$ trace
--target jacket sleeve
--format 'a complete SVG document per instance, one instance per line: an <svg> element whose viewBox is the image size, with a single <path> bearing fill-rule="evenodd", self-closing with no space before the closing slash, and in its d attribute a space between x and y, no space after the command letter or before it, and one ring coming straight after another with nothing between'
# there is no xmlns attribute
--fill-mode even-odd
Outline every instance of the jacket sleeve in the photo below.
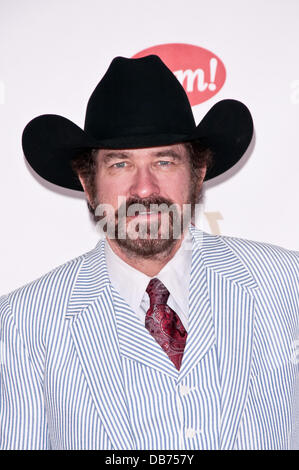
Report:
<svg viewBox="0 0 299 470"><path fill-rule="evenodd" d="M43 395L43 387L34 370L32 363L21 338L15 323L13 313L9 305L7 297L0 297L0 449L4 450L11 449L24 449L29 450L46 449L50 449L50 441L48 435Z"/></svg>

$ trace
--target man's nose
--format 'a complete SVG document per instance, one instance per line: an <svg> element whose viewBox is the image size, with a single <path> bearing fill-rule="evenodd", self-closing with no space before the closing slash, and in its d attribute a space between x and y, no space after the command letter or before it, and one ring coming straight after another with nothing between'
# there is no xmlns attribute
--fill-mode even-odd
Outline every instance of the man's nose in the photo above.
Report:
<svg viewBox="0 0 299 470"><path fill-rule="evenodd" d="M150 196L154 194L160 194L160 189L158 183L155 177L152 173L149 168L141 168L135 173L134 178L132 184L130 188L130 195L141 198L145 198Z"/></svg>

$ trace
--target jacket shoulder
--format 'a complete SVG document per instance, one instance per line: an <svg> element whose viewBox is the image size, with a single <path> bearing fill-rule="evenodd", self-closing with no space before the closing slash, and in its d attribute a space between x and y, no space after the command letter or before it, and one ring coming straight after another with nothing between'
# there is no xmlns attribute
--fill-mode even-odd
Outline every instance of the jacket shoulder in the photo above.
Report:
<svg viewBox="0 0 299 470"><path fill-rule="evenodd" d="M236 237L221 237L222 242L230 249L245 267L257 284L264 299L267 298L267 302L276 302L276 305L280 305L284 311L288 311L292 310L297 319L299 316L298 311L299 271L299 253L276 245L237 238Z"/></svg>
<svg viewBox="0 0 299 470"><path fill-rule="evenodd" d="M235 237L221 236L221 238L226 245L250 268L254 270L259 266L260 269L273 266L278 272L284 272L286 271L291 274L296 274L298 271L299 252L294 250L290 250L280 246L268 243L244 239Z"/></svg>
<svg viewBox="0 0 299 470"><path fill-rule="evenodd" d="M238 278L238 266L243 269L243 275L247 270L247 276L249 275L256 287L260 287L261 291L268 295L279 296L282 298L288 298L292 297L294 302L297 302L298 296L299 262L299 253L273 244L227 236L213 235L197 231L196 235L201 244L204 260L211 266L215 265L220 266L222 272L226 270L231 277L235 271Z"/></svg>
<svg viewBox="0 0 299 470"><path fill-rule="evenodd" d="M74 285L78 273L88 253L85 253L58 266L34 280L0 297L0 316L3 320L3 315L7 315L9 311L17 325L29 320L32 316L48 317L53 313L59 311L59 306L66 303Z"/></svg>
<svg viewBox="0 0 299 470"><path fill-rule="evenodd" d="M24 292L33 290L38 289L42 286L44 287L53 288L55 284L55 280L57 282L62 279L66 275L71 276L76 267L80 266L84 260L87 254L82 254L62 264L57 266L46 273L18 288L17 288L1 297L7 297L8 300L13 302L15 298L16 298Z"/></svg>

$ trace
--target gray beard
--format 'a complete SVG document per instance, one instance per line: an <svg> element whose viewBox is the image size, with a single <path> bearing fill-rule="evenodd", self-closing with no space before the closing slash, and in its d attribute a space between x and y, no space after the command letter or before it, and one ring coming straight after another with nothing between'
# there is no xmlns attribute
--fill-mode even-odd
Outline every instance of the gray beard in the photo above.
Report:
<svg viewBox="0 0 299 470"><path fill-rule="evenodd" d="M169 214L169 235L166 239L158 235L156 238L141 238L131 239L127 234L124 238L120 236L119 223L116 224L116 234L115 241L122 251L129 257L149 259L149 258L162 259L169 256L169 255L178 242L178 238L177 234L179 233L181 238L187 227L190 223L195 211L195 204L198 203L201 197L201 190L198 191L197 186L194 182L191 186L188 199L185 204L191 204L191 217L185 218L183 219L182 214ZM151 201L150 197L146 202L146 203L141 200L132 201L148 205L151 203L156 203L160 204L164 202L170 207L173 203L164 199L154 198ZM149 236L150 232L150 224L148 224L147 228L143 229ZM174 238L174 232L176 235Z"/></svg>

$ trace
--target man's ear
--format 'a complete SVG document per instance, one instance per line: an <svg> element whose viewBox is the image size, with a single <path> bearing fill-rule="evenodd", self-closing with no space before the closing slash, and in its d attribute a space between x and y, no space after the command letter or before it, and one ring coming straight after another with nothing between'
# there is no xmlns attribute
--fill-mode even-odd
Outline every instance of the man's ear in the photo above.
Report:
<svg viewBox="0 0 299 470"><path fill-rule="evenodd" d="M83 178L79 175L78 176L78 177L83 188L87 199L90 205L92 205L91 202L90 196L87 190L85 182Z"/></svg>
<svg viewBox="0 0 299 470"><path fill-rule="evenodd" d="M206 175L207 170L207 166L205 165L204 167L200 169L200 177L199 181L201 185L202 184Z"/></svg>

